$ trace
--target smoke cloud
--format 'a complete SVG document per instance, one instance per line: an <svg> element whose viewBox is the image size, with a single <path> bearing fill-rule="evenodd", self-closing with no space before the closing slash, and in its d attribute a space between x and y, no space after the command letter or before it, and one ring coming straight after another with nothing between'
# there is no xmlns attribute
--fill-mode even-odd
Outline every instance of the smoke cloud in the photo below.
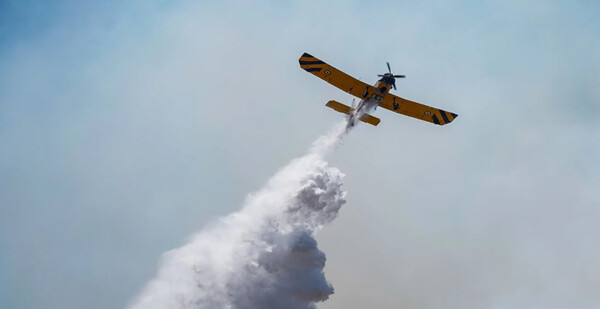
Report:
<svg viewBox="0 0 600 309"><path fill-rule="evenodd" d="M319 138L307 154L294 160L274 175L262 189L248 197L242 209L219 220L195 235L186 245L163 254L156 278L150 281L129 309L170 308L285 308L293 309L315 308L315 303L327 300L334 290L324 277L325 254L319 250L314 235L324 225L332 221L345 201L345 193L342 189L343 174L336 168L328 166L324 159L342 140L348 131L347 123L340 123L330 133Z"/></svg>

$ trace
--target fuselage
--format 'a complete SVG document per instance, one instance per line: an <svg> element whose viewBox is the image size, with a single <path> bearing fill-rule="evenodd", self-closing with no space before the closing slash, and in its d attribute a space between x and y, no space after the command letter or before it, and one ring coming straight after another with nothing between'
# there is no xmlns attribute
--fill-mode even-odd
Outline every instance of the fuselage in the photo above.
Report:
<svg viewBox="0 0 600 309"><path fill-rule="evenodd" d="M351 115L349 124L353 126L360 117L366 113L380 105L384 98L392 87L393 79L391 81L386 79L387 72L382 78L373 85L377 90L375 93L366 93L366 98L361 100L355 110L352 116Z"/></svg>
<svg viewBox="0 0 600 309"><path fill-rule="evenodd" d="M372 86L378 90L374 93L370 93L366 92L365 97L359 104L358 111L361 107L361 105L371 105L371 103L378 105L381 103L392 87L394 82L394 78L391 74L387 73Z"/></svg>

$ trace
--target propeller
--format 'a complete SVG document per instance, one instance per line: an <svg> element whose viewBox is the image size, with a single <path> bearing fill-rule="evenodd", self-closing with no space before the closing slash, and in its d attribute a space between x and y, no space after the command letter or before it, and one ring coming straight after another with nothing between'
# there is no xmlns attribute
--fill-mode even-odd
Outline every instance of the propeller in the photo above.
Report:
<svg viewBox="0 0 600 309"><path fill-rule="evenodd" d="M391 72L391 68L389 62L386 62L388 68L388 72L390 72L383 75L380 74L377 76L382 77L388 77L390 82L394 89L396 91L395 78L404 78L407 76L403 75L395 75Z"/></svg>

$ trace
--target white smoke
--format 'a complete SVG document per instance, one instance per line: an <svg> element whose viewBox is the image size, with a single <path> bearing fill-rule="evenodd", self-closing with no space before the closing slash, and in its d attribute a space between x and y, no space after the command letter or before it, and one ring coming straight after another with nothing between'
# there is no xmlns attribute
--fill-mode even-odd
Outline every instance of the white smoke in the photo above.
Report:
<svg viewBox="0 0 600 309"><path fill-rule="evenodd" d="M347 132L346 123L341 123L330 134L323 136L316 141L308 154L294 160L270 179L264 188L249 196L244 206L240 211L227 216L195 235L188 244L165 253L162 258L157 276L147 284L130 309L173 308L283 308L294 309L315 308L315 303L326 300L335 290L326 280L323 271L326 255L318 249L314 235L321 227L334 219L345 200L345 193L342 189L343 174L337 169L329 166L323 159L343 138Z"/></svg>

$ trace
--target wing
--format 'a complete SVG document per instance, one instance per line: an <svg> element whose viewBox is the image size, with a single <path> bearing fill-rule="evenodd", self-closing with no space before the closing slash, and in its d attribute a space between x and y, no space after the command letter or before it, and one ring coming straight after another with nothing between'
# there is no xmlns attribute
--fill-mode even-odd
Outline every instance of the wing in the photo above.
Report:
<svg viewBox="0 0 600 309"><path fill-rule="evenodd" d="M433 123L439 125L444 125L453 121L458 115L454 113L449 112L408 100L402 98L389 93L384 98L380 106L389 110L415 118Z"/></svg>
<svg viewBox="0 0 600 309"><path fill-rule="evenodd" d="M376 88L358 80L343 72L331 66L307 53L305 53L299 58L300 67L308 72L313 74L340 89L362 99L368 98L378 90Z"/></svg>

